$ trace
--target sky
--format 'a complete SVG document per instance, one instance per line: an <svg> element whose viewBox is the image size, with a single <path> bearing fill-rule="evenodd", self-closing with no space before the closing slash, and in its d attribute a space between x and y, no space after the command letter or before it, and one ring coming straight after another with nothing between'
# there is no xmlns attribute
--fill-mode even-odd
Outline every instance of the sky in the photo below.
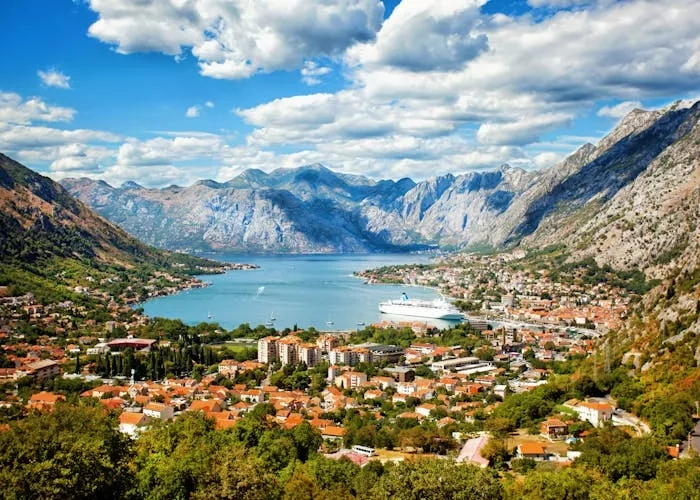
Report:
<svg viewBox="0 0 700 500"><path fill-rule="evenodd" d="M209 0L0 0L0 151L53 178L90 177L118 185L131 180L146 186L188 185L199 179L229 180L250 167L266 171L319 163L338 171L369 176L376 179L409 177L419 180L441 174L493 169L505 163L529 170L551 167L587 142L596 143L632 108L652 109L700 96L700 0L689 0Z"/></svg>

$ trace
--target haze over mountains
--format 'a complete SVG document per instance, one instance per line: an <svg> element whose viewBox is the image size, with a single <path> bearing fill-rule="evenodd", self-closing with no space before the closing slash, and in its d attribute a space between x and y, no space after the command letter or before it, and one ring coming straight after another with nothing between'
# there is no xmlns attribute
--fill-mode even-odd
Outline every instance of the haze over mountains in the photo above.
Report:
<svg viewBox="0 0 700 500"><path fill-rule="evenodd" d="M361 176L336 173L319 164L270 172L249 170L224 184L205 179L189 187L147 189L131 182L116 188L101 181L86 179L65 179L62 184L78 198L143 241L164 248L182 250L216 250L270 252L359 252L407 249L423 245L437 245L463 248L476 245L505 246L525 241L533 245L568 243L581 255L602 255L602 259L621 267L662 264L663 251L688 245L697 249L698 176L700 103L678 102L668 108L654 111L634 110L619 122L618 126L596 146L587 143L561 163L545 171L529 172L505 165L493 171L440 176L416 183L409 179L375 181Z"/></svg>

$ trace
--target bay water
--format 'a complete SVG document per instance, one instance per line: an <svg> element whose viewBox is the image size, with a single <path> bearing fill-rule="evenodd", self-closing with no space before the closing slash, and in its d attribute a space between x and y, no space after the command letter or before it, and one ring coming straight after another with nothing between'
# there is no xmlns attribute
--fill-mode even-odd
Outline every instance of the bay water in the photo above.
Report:
<svg viewBox="0 0 700 500"><path fill-rule="evenodd" d="M205 288L190 290L174 295L155 298L142 304L146 314L151 317L177 318L190 325L206 322L217 322L228 330L246 322L253 327L262 324L282 329L296 325L300 328L314 327L319 330L351 330L375 323L381 319L423 321L417 318L388 318L377 311L379 301L399 298L404 291L412 298L431 299L440 297L435 290L401 285L365 284L364 280L353 276L353 272L381 266L411 263L426 263L430 261L429 256L408 254L278 255L205 254L203 255L220 261L256 264L260 269L247 271L231 271L221 275L201 276L212 285ZM445 321L435 326L449 326Z"/></svg>

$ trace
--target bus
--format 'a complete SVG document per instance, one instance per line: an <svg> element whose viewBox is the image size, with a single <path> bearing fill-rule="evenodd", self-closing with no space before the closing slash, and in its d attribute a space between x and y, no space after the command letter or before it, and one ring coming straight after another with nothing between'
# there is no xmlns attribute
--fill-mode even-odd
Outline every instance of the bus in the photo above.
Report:
<svg viewBox="0 0 700 500"><path fill-rule="evenodd" d="M370 447L359 445L355 445L352 447L352 451L364 455L368 457L371 457L375 455L375 449Z"/></svg>

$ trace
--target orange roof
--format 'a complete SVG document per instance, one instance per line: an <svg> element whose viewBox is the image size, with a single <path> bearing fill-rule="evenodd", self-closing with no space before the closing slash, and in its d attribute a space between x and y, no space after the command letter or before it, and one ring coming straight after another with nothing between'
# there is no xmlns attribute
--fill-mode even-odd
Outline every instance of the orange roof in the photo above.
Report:
<svg viewBox="0 0 700 500"><path fill-rule="evenodd" d="M322 435L326 436L337 437L343 437L346 433L346 429L340 427L334 426L327 426L321 431Z"/></svg>
<svg viewBox="0 0 700 500"><path fill-rule="evenodd" d="M217 419L215 422L215 429L220 430L222 430L227 429L232 427L236 424L236 420Z"/></svg>
<svg viewBox="0 0 700 500"><path fill-rule="evenodd" d="M123 412L119 417L120 424L127 424L138 425L142 423L145 419L145 415L141 413L129 412Z"/></svg>
<svg viewBox="0 0 700 500"><path fill-rule="evenodd" d="M546 454L546 452L544 444L536 442L525 442L519 445L520 453L524 455L542 455Z"/></svg>
<svg viewBox="0 0 700 500"><path fill-rule="evenodd" d="M220 411L221 407L218 400L212 400L196 400L192 402L189 408L192 411L202 411L209 412Z"/></svg>
<svg viewBox="0 0 700 500"><path fill-rule="evenodd" d="M35 402L46 403L55 403L66 399L63 395L59 395L49 392L43 391L30 396L30 402L35 403Z"/></svg>

